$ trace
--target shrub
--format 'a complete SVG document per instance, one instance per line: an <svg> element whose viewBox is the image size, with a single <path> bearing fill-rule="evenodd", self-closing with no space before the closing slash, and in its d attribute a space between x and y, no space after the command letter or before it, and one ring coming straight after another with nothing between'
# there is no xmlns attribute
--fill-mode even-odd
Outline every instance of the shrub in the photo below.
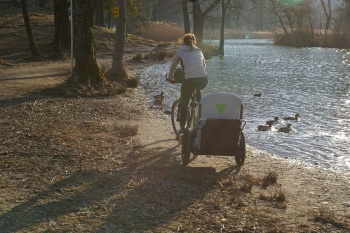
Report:
<svg viewBox="0 0 350 233"><path fill-rule="evenodd" d="M155 54L153 53L149 53L144 55L144 59L149 60L154 60L155 58Z"/></svg>
<svg viewBox="0 0 350 233"><path fill-rule="evenodd" d="M117 131L119 135L124 136L133 136L137 135L138 131L138 127L137 125L133 125L125 123L123 124L115 124L113 129Z"/></svg>
<svg viewBox="0 0 350 233"><path fill-rule="evenodd" d="M205 58L205 59L209 59L214 56L217 56L218 55L219 47L220 46L209 43L205 43L207 44L201 44L197 46L200 47L202 51Z"/></svg>
<svg viewBox="0 0 350 233"><path fill-rule="evenodd" d="M267 176L265 176L262 180L262 186L266 187L272 184L275 184L277 182L277 178L278 176L276 172L274 171L270 171L272 172L269 172Z"/></svg>
<svg viewBox="0 0 350 233"><path fill-rule="evenodd" d="M157 48L155 51L155 57L156 59L161 61L165 59L167 56L168 58L168 53L166 49L162 48Z"/></svg>
<svg viewBox="0 0 350 233"><path fill-rule="evenodd" d="M134 61L138 62L142 61L143 57L144 56L140 53L138 54L137 54L131 59Z"/></svg>
<svg viewBox="0 0 350 233"><path fill-rule="evenodd" d="M126 83L128 87L135 88L138 86L139 82L139 78L135 77L137 78L133 77L131 77L127 79L127 83Z"/></svg>

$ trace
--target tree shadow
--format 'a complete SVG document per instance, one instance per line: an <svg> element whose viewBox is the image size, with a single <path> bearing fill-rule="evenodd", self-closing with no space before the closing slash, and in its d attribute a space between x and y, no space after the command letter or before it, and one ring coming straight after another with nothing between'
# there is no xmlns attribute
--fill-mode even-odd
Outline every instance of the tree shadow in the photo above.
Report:
<svg viewBox="0 0 350 233"><path fill-rule="evenodd" d="M240 172L240 168L236 166L229 167L219 172L214 167L185 167L179 161L174 159L174 152L177 146L161 151L157 149L148 151L151 155L150 156L137 152L132 155L139 158L132 165L133 171L137 171L139 175L137 179L139 182L134 189L130 190L129 194L123 198L123 201L118 203L109 215L104 223L99 227L99 231L106 232L112 232L117 229L121 232L125 232L134 231L138 232L151 231L171 221L181 212L197 203L201 203L206 196L210 192L220 183L219 181L226 178L231 175L235 175ZM177 229L168 229L175 231Z"/></svg>
<svg viewBox="0 0 350 233"><path fill-rule="evenodd" d="M61 83L48 88L38 88L35 90L30 91L26 90L26 94L22 96L6 99L0 99L0 106L4 107L8 106L12 106L28 102L32 102L38 100L46 99L51 98L70 98L74 99L83 98L97 98L115 96L126 92L126 87L122 85L117 83L113 83L107 86L100 86L96 85L94 86L90 86L83 84L72 82L67 76L67 80ZM35 76L26 78L29 79L36 78L41 76ZM56 74L52 76L57 76Z"/></svg>
<svg viewBox="0 0 350 233"><path fill-rule="evenodd" d="M60 77L64 76L68 77L69 72L63 72L61 73L56 73L49 75L42 75L26 77L18 77L4 78L0 78L0 82L7 81L12 81L23 80L40 79L38 78L43 79L45 79L49 77Z"/></svg>
<svg viewBox="0 0 350 233"><path fill-rule="evenodd" d="M5 213L0 215L0 226L1 232L16 232L25 229L29 229L33 226L41 222L49 221L57 218L63 215L74 214L78 214L83 209L90 205L97 203L107 198L114 193L110 191L116 189L125 182L123 178L123 171L106 172L92 171L87 172L79 171L67 178L55 183L47 188L47 190L39 193L34 197L18 205ZM78 189L80 191L73 191Z"/></svg>
<svg viewBox="0 0 350 233"><path fill-rule="evenodd" d="M79 216L85 216L88 211L94 216L102 215L97 219L93 217L87 221L100 221L94 224L96 229L89 224L89 230L94 230L98 232L145 231L154 229L170 221L182 211L196 203L201 202L212 189L217 185L219 180L233 174L237 174L237 169L233 167L220 172L211 167L184 167L173 157L177 146L163 150L135 150L126 155L127 159L126 166L118 169L105 171L92 170L88 171L77 171L70 176L48 186L45 191L39 192L35 197L31 198L0 215L0 226L1 232L16 232L25 229L31 229L39 224L63 221L62 218L72 218L79 222Z"/></svg>

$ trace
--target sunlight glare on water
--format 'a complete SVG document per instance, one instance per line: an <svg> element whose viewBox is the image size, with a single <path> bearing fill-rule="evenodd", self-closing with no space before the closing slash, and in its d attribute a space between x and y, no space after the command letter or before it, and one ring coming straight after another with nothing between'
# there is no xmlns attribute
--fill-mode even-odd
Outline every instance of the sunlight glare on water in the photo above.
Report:
<svg viewBox="0 0 350 233"><path fill-rule="evenodd" d="M302 2L304 1L302 0L279 0L279 2L286 6L290 6L289 7L297 5L301 3Z"/></svg>

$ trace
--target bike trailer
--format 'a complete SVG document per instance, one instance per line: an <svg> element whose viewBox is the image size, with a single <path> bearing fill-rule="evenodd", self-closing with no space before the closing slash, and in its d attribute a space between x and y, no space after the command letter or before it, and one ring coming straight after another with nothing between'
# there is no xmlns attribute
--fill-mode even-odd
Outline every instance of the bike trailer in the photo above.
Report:
<svg viewBox="0 0 350 233"><path fill-rule="evenodd" d="M221 155L234 156L238 153L242 153L242 146L245 150L245 143L244 136L242 131L246 123L242 118L243 112L243 104L241 99L237 96L233 94L221 93L215 93L213 94L208 94L202 97L199 107L199 118L196 129L193 133L192 147L194 154L203 155Z"/></svg>

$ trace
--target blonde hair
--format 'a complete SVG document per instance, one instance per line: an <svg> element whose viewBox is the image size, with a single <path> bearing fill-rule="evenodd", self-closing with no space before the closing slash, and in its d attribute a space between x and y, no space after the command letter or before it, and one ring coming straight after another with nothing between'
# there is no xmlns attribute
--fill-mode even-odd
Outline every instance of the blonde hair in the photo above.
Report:
<svg viewBox="0 0 350 233"><path fill-rule="evenodd" d="M193 48L196 42L196 40L195 35L191 33L188 33L184 35L183 40L183 44L190 46Z"/></svg>

